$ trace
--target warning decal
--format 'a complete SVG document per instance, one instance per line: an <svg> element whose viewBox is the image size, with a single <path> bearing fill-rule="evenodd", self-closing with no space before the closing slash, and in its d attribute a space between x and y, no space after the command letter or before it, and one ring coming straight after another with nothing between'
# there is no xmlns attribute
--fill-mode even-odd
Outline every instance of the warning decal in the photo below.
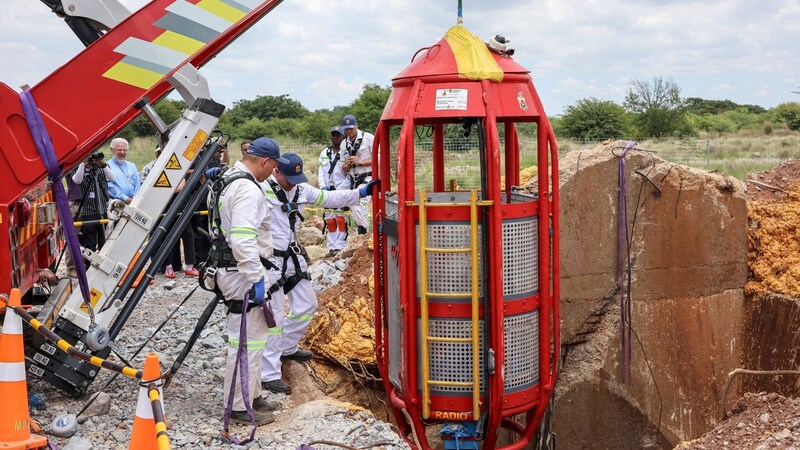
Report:
<svg viewBox="0 0 800 450"><path fill-rule="evenodd" d="M91 306L94 307L102 296L102 293L98 290L94 288L92 288L89 293L90 301ZM85 304L80 305L80 309L88 313L88 309Z"/></svg>
<svg viewBox="0 0 800 450"><path fill-rule="evenodd" d="M154 187L170 188L172 186L171 185L167 177L165 172L162 172L155 184Z"/></svg>
<svg viewBox="0 0 800 450"><path fill-rule="evenodd" d="M179 170L181 169L181 165L175 154L173 154L170 158L170 159L166 165L166 169L173 170Z"/></svg>

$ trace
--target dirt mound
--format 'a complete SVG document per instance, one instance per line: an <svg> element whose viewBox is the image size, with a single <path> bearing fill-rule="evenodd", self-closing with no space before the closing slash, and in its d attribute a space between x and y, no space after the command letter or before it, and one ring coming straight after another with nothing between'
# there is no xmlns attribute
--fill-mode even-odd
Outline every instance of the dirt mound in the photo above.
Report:
<svg viewBox="0 0 800 450"><path fill-rule="evenodd" d="M734 405L729 416L721 425L698 439L680 444L677 449L685 450L694 449L698 450L713 449L784 449L795 448L800 442L800 398L787 398L775 393L766 393L752 394L748 393Z"/></svg>
<svg viewBox="0 0 800 450"><path fill-rule="evenodd" d="M319 309L304 338L306 345L318 354L352 371L356 374L368 378L377 375L374 347L375 343L374 332L374 306L372 293L373 285L372 273L373 269L372 249L362 243L354 252L340 283L325 290L318 295Z"/></svg>
<svg viewBox="0 0 800 450"><path fill-rule="evenodd" d="M783 164L769 171L753 175L748 183L748 217L749 221L748 238L748 256L750 272L750 280L745 287L745 294L750 295L763 295L772 292L800 299L800 221L800 160L794 160Z"/></svg>

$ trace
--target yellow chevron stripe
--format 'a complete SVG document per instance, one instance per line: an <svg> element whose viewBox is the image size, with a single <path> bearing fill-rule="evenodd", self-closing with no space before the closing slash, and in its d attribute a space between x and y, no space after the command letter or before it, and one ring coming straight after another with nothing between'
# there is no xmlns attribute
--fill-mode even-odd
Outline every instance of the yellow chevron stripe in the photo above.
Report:
<svg viewBox="0 0 800 450"><path fill-rule="evenodd" d="M154 43L173 50L189 55L193 54L204 46L203 42L191 38L171 31L166 31L152 41Z"/></svg>
<svg viewBox="0 0 800 450"><path fill-rule="evenodd" d="M122 62L118 62L102 75L105 77L130 85L144 89L148 89L156 84L163 76L162 74L141 68Z"/></svg>
<svg viewBox="0 0 800 450"><path fill-rule="evenodd" d="M236 22L245 16L247 14L218 0L202 0L195 5L215 15L232 23Z"/></svg>

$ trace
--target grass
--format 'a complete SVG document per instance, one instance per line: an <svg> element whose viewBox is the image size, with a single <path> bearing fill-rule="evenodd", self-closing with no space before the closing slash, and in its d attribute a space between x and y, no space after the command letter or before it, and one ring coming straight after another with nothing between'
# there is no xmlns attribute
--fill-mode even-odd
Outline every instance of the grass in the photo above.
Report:
<svg viewBox="0 0 800 450"><path fill-rule="evenodd" d="M768 134L751 130L728 135L707 135L696 138L675 138L644 140L638 143L640 147L652 151L665 160L695 168L724 173L742 179L748 174L767 170L791 159L800 158L800 133L781 129ZM447 152L445 159L445 180L455 179L461 188L479 187L481 178L478 151L467 146L464 150ZM312 185L316 185L319 154L326 144L305 144L278 138L282 153L296 153L304 159L304 170ZM155 138L136 138L130 143L129 158L140 169L155 157L153 153L156 144ZM415 169L418 189L430 189L432 182L432 156L430 150L418 148ZM521 136L521 159L523 168L537 164L535 153L536 145L535 138ZM588 149L597 146L601 142L582 142L564 139L558 141L560 157L571 151ZM239 149L241 141L229 141L231 164L241 158Z"/></svg>
<svg viewBox="0 0 800 450"><path fill-rule="evenodd" d="M695 168L724 173L740 179L751 173L761 172L772 168L788 160L800 158L800 133L786 130L781 130L768 134L747 131L728 135L708 135L696 138L674 138L645 140L638 143L639 147L652 151L665 160ZM559 141L560 153L568 151L592 148L599 144L598 142L582 143L570 140Z"/></svg>

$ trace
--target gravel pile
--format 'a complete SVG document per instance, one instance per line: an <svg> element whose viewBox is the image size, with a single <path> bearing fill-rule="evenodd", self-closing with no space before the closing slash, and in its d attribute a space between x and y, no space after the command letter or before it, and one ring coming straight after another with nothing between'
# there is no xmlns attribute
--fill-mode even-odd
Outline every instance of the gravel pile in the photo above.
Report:
<svg viewBox="0 0 800 450"><path fill-rule="evenodd" d="M775 393L746 393L734 406L728 418L716 428L695 440L683 443L675 448L682 450L713 450L722 449L741 450L796 449L800 448L800 398L787 398Z"/></svg>
<svg viewBox="0 0 800 450"><path fill-rule="evenodd" d="M223 425L223 391L222 387L226 346L224 307L219 305L188 357L164 393L169 438L174 448L209 449L247 448L294 449L304 443L315 441L331 441L355 447L378 444L376 448L407 448L388 423L378 421L368 410L324 396L315 395L309 400L302 390L313 390L313 380L297 362L286 363L298 366L284 372L284 377L295 389L293 396L265 392L264 397L281 402L281 408L275 413L276 421L257 430L255 441L245 446L231 444L221 436ZM178 273L178 278L170 281L160 275L146 293L113 346L116 353L132 363L133 367L142 367L145 355L150 351L158 353L163 372L169 368L189 338L202 311L214 295L198 288L183 306L178 306L197 284L197 280ZM32 409L32 418L44 427L43 433L47 435L52 421L61 414L77 414L93 394L99 396L94 404L80 416L77 434L70 438L53 438L58 445L67 449L128 449L139 388L135 381L121 376L111 381L112 373L103 371L91 386L85 399L72 399L48 384L30 379L29 394L42 402L41 409ZM322 292L327 286L339 283L352 251L335 260L320 260L311 266L315 289ZM153 334L160 323L178 308L177 313L134 359L130 359L139 346ZM249 435L250 427L232 426L231 433L240 438ZM314 448L337 448L326 444L315 444ZM293 397L306 403L295 405Z"/></svg>

